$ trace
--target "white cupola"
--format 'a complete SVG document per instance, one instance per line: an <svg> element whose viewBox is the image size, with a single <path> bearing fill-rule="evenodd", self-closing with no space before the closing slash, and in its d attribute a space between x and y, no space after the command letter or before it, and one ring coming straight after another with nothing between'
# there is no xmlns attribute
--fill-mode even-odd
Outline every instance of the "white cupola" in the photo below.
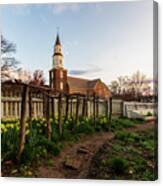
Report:
<svg viewBox="0 0 163 186"><path fill-rule="evenodd" d="M64 58L62 52L62 46L60 42L59 35L57 34L56 40L54 48L53 61L53 67L57 69L60 68L64 68L63 61Z"/></svg>

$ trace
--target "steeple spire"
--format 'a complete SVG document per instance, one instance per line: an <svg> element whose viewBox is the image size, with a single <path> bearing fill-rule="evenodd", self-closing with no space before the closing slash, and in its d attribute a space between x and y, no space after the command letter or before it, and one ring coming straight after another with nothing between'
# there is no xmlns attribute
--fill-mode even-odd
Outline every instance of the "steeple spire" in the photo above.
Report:
<svg viewBox="0 0 163 186"><path fill-rule="evenodd" d="M61 45L60 39L59 36L59 27L57 27L57 33L55 45Z"/></svg>
<svg viewBox="0 0 163 186"><path fill-rule="evenodd" d="M58 32L57 35L55 45L61 45L60 40Z"/></svg>
<svg viewBox="0 0 163 186"><path fill-rule="evenodd" d="M62 47L59 36L58 32L57 34L54 48L53 59L53 67L56 68L64 68L63 64L63 60Z"/></svg>

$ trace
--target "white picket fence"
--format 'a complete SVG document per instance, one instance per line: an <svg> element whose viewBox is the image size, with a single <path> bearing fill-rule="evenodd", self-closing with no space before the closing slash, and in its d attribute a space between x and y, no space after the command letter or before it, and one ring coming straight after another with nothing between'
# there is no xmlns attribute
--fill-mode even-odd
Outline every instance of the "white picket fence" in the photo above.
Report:
<svg viewBox="0 0 163 186"><path fill-rule="evenodd" d="M21 110L21 97L2 97L1 100L1 118L20 118ZM32 109L33 117L35 118L39 117L43 117L44 109L43 99L39 98L33 98L32 101ZM105 113L105 104L102 100L100 101L99 99L99 115L104 115ZM92 116L93 112L93 103L92 101L88 101L87 103L88 109L88 116ZM55 114L57 117L58 113L58 100L54 100L54 106ZM76 100L73 100L72 109L72 113L75 114L76 112ZM66 102L67 101L63 100L63 109L62 107L63 116L66 112ZM27 105L26 111L27 109L27 118L29 115L29 103L27 99L28 104ZM82 113L82 105L79 105L79 115L83 114ZM50 111L51 113L51 109L50 107ZM70 107L69 108L70 110Z"/></svg>
<svg viewBox="0 0 163 186"><path fill-rule="evenodd" d="M140 118L147 114L148 113L154 114L157 105L153 103L149 103L131 102L124 102L123 100L119 100L113 99L112 102L112 115L115 116L125 116L129 118ZM21 106L21 97L2 97L1 100L1 118L20 118ZM35 98L33 98L32 103L33 113L33 117L43 117L43 99ZM105 107L103 101L99 102L99 115L104 115L105 111ZM91 116L93 112L93 103L88 101L88 116ZM55 109L54 107L56 116L57 114L57 100L54 101ZM72 112L75 113L76 105L75 107L76 103L75 101L73 104ZM82 114L82 107L79 106L79 116L81 112ZM27 115L29 115L28 110L29 104L27 104ZM108 99L109 104L108 113L110 110L110 103ZM63 106L63 114L65 111L65 106ZM64 101L63 104L65 104Z"/></svg>
<svg viewBox="0 0 163 186"><path fill-rule="evenodd" d="M124 102L123 105L123 116L125 116L129 118L143 118L148 115L148 114L155 115L157 110L157 104L155 103L149 103L133 102Z"/></svg>

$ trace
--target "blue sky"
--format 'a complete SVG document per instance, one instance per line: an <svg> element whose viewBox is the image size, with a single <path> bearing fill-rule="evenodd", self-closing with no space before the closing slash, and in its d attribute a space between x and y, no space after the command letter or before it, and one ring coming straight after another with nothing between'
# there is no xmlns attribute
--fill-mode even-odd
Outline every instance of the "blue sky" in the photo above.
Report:
<svg viewBox="0 0 163 186"><path fill-rule="evenodd" d="M59 32L64 54L64 65L68 70L71 75L91 79L100 78L108 84L119 76L122 75L130 75L135 71L139 70L147 75L147 77L152 78L153 70L153 25L152 18L153 2L150 0L146 1L125 2L93 3L68 3L57 4L13 5L1 5L0 8L1 15L0 20L2 33L7 39L17 44L17 52L14 56L21 62L20 66L32 72L37 69L43 70L47 79L48 79L48 72L52 66L52 61L53 47L55 42L57 27L61 28Z"/></svg>

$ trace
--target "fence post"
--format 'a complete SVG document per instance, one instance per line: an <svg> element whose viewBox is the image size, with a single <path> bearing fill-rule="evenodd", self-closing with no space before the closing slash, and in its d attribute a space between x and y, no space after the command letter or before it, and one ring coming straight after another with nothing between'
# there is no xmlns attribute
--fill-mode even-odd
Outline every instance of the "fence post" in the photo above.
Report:
<svg viewBox="0 0 163 186"><path fill-rule="evenodd" d="M77 94L76 99L76 112L75 123L76 121L75 127L76 127L78 123L78 118L79 120L78 116L79 118L79 98Z"/></svg>
<svg viewBox="0 0 163 186"><path fill-rule="evenodd" d="M59 134L61 137L62 133L62 93L59 94L58 105L58 120Z"/></svg>
<svg viewBox="0 0 163 186"><path fill-rule="evenodd" d="M46 106L47 108L46 103L47 105L46 101L46 97L44 93L43 95L43 117L46 118Z"/></svg>
<svg viewBox="0 0 163 186"><path fill-rule="evenodd" d="M112 97L110 97L109 102L110 102L109 107L110 105L109 110L109 121L111 125L112 115Z"/></svg>
<svg viewBox="0 0 163 186"><path fill-rule="evenodd" d="M124 111L123 110L124 106L123 101L122 99L121 106L121 117L123 117L124 113L123 115Z"/></svg>
<svg viewBox="0 0 163 186"><path fill-rule="evenodd" d="M86 108L85 107L86 112L85 110L86 117L88 117L88 96L86 96L86 100L85 104Z"/></svg>
<svg viewBox="0 0 163 186"><path fill-rule="evenodd" d="M55 111L54 98L52 96L51 100L51 104L52 114L52 118L54 121L55 117Z"/></svg>
<svg viewBox="0 0 163 186"><path fill-rule="evenodd" d="M50 110L49 105L50 107L49 103L50 99L49 98L49 94L46 98L46 113L47 127L47 135L49 140L51 140L51 132L52 132L50 120Z"/></svg>
<svg viewBox="0 0 163 186"><path fill-rule="evenodd" d="M32 94L33 93L29 92L29 125L31 130L32 126L32 122L33 112L32 97Z"/></svg>
<svg viewBox="0 0 163 186"><path fill-rule="evenodd" d="M70 116L72 119L73 113L73 99L71 97L70 106Z"/></svg>
<svg viewBox="0 0 163 186"><path fill-rule="evenodd" d="M24 149L25 141L25 133L26 127L25 123L26 115L26 108L28 93L28 87L29 86L25 85L23 87L22 97L21 106L21 112L20 125L19 138L20 136L19 140L20 139L19 143L19 147L17 156L17 160L19 160L22 153Z"/></svg>
<svg viewBox="0 0 163 186"><path fill-rule="evenodd" d="M82 116L83 118L86 114L86 99L87 98L83 97L83 101L82 110Z"/></svg>
<svg viewBox="0 0 163 186"><path fill-rule="evenodd" d="M65 122L68 118L69 106L69 98L67 94L66 96L66 109L65 118Z"/></svg>
<svg viewBox="0 0 163 186"><path fill-rule="evenodd" d="M94 126L96 129L96 96L94 92L93 99L93 114Z"/></svg>
<svg viewBox="0 0 163 186"><path fill-rule="evenodd" d="M97 96L96 103L96 118L100 117L99 116L99 98Z"/></svg>
<svg viewBox="0 0 163 186"><path fill-rule="evenodd" d="M105 104L106 109L105 110L105 115L108 120L108 114L109 116L108 111L108 99L106 99Z"/></svg>

